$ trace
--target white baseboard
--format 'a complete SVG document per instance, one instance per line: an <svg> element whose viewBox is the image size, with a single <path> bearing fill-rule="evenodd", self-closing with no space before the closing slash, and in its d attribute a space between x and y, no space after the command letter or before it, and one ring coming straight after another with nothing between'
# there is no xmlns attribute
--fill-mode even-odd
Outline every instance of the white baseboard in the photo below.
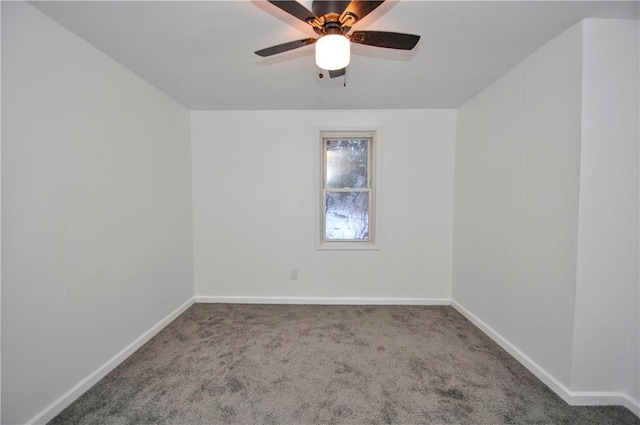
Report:
<svg viewBox="0 0 640 425"><path fill-rule="evenodd" d="M450 305L451 300L448 298L334 298L312 297L244 297L222 296L195 296L196 303L218 303L241 304L305 304L328 305L436 305L441 306L446 305Z"/></svg>
<svg viewBox="0 0 640 425"><path fill-rule="evenodd" d="M34 424L42 424L46 423L52 419L105 376L170 323L195 303L194 298L191 298L157 323L109 360L88 376L81 381L27 422L27 425Z"/></svg>
<svg viewBox="0 0 640 425"><path fill-rule="evenodd" d="M265 304L307 304L330 305L425 305L452 306L510 354L570 405L622 405L640 417L640 402L621 392L592 392L572 391L559 381L500 334L456 301L446 298L327 298L305 297L240 297L218 296L196 296L187 301L148 330L91 374L77 384L26 423L33 424L47 423L128 357L195 303Z"/></svg>
<svg viewBox="0 0 640 425"><path fill-rule="evenodd" d="M624 401L623 401L622 405L627 408L631 411L637 416L640 417L640 400L636 400L631 397L627 393L623 394Z"/></svg>
<svg viewBox="0 0 640 425"><path fill-rule="evenodd" d="M627 408L637 416L640 417L640 402L631 398L628 394L621 392L601 392L579 391L568 391L572 400L567 402L571 405L582 406L620 405Z"/></svg>
<svg viewBox="0 0 640 425"><path fill-rule="evenodd" d="M490 326L454 300L451 300L451 305L524 366L566 402L570 405L577 406L620 405L627 408L640 418L640 403L624 393L620 392L601 392L573 391L568 388L509 341Z"/></svg>

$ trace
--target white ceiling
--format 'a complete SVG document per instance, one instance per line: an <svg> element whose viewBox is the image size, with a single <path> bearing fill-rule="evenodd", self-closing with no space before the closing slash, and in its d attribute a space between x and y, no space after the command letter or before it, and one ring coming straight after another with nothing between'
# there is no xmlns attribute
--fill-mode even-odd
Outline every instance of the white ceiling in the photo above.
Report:
<svg viewBox="0 0 640 425"><path fill-rule="evenodd" d="M264 1L121 1L31 2L43 12L190 109L384 109L407 108L457 108L539 47L582 19L589 17L639 19L639 2L555 1L388 1L355 25L354 29L404 32L421 35L421 40L412 52L399 51L352 44L352 56L344 88L342 79L318 78L319 69L315 66L313 45L267 58L259 58L252 52L266 47L315 35L311 27ZM301 1L310 10L311 1Z"/></svg>

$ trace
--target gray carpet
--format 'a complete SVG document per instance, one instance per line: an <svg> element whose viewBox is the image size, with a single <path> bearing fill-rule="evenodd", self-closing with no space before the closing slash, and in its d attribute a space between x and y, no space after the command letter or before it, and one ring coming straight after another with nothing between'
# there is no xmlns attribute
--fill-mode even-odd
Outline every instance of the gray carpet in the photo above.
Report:
<svg viewBox="0 0 640 425"><path fill-rule="evenodd" d="M324 306L196 304L177 319L54 419L51 424L554 424L640 424L640 420L624 407L570 407L515 360L451 307L397 306Z"/></svg>

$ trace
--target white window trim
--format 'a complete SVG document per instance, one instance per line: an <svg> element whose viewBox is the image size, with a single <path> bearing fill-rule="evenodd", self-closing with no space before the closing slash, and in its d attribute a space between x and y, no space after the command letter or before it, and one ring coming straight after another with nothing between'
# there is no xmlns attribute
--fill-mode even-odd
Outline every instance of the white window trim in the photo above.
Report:
<svg viewBox="0 0 640 425"><path fill-rule="evenodd" d="M376 230L377 216L376 212L377 190L377 183L379 174L378 163L380 132L378 128L370 128L364 129L348 129L342 128L338 129L318 128L319 138L319 147L316 159L316 200L316 250L359 250L363 251L378 250ZM325 220L324 213L325 193L324 180L325 164L324 139L328 137L333 138L371 138L369 165L370 193L369 241L325 241Z"/></svg>

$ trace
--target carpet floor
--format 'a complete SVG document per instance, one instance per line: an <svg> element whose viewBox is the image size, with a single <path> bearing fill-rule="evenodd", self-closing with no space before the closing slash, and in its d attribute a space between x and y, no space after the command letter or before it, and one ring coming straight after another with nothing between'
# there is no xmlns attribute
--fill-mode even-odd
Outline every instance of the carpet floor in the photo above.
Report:
<svg viewBox="0 0 640 425"><path fill-rule="evenodd" d="M328 306L195 304L56 417L50 424L589 424L640 424L640 419L623 407L573 407L568 405L500 347L451 307L399 306Z"/></svg>

